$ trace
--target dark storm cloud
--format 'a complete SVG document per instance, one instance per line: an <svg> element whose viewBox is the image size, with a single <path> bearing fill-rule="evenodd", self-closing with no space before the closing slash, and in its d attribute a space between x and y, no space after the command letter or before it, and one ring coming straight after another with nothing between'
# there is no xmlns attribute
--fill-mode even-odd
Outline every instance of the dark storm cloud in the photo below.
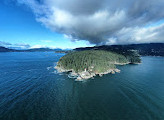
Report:
<svg viewBox="0 0 164 120"><path fill-rule="evenodd" d="M17 0L18 3L25 4L32 9L36 16L36 19L47 27L54 31L64 34L73 40L86 40L93 44L125 44L132 43L155 42L164 42L164 37L163 33L164 29L164 22L157 25L153 25L157 22L164 19L164 10L163 12L164 4L164 0L116 0L57 0Z"/></svg>

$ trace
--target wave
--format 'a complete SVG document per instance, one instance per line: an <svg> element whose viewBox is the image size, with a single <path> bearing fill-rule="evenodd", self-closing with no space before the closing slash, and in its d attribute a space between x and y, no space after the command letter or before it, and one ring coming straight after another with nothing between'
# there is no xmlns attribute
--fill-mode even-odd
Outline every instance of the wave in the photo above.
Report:
<svg viewBox="0 0 164 120"><path fill-rule="evenodd" d="M49 66L48 68L47 66L47 70L51 70L49 69L53 68L53 66Z"/></svg>

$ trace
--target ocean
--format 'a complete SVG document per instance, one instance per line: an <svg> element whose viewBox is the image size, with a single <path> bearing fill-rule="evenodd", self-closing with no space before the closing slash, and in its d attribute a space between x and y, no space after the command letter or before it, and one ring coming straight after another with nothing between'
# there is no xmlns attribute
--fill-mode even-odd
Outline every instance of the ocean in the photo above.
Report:
<svg viewBox="0 0 164 120"><path fill-rule="evenodd" d="M95 78L79 82L73 78L69 78L67 73L58 73L54 68L57 61L65 54L50 52L9 52L5 53L0 53L0 120L164 120L164 57L154 57L150 56L142 57L142 64L136 65L117 66L121 71L121 73L112 74L108 74L101 77L97 76Z"/></svg>

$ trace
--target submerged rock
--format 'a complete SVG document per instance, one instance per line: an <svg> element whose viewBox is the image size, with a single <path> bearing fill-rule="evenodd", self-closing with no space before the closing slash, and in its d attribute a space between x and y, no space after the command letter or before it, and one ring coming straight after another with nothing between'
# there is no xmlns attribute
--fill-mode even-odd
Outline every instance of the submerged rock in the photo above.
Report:
<svg viewBox="0 0 164 120"><path fill-rule="evenodd" d="M115 73L114 69L111 73L111 74L115 74Z"/></svg>
<svg viewBox="0 0 164 120"><path fill-rule="evenodd" d="M78 81L82 81L82 79L79 75L76 79Z"/></svg>
<svg viewBox="0 0 164 120"><path fill-rule="evenodd" d="M120 70L119 69L115 69L114 68L115 72L120 73Z"/></svg>

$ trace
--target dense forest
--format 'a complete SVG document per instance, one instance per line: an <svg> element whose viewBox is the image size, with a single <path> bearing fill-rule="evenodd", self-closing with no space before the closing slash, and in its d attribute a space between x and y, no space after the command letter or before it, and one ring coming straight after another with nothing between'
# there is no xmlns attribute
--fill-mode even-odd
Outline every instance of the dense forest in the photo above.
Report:
<svg viewBox="0 0 164 120"><path fill-rule="evenodd" d="M120 52L130 50L134 49L132 50L137 50L140 55L145 56L164 56L164 43L144 43L142 44L138 44L122 45L109 45L97 46L91 47L77 48L73 50L77 51L88 50L96 49L101 50L114 51L116 52L117 50L118 54L120 50Z"/></svg>
<svg viewBox="0 0 164 120"><path fill-rule="evenodd" d="M115 64L123 64L136 63L140 63L141 61L141 60L137 52L135 51L125 51L127 52L123 54L119 54L115 52L111 52L102 50L84 50L86 51L72 52L67 54L60 59L58 63L58 67L60 67L64 69L73 69L75 72L88 71L96 73L104 72L110 69L114 69L116 68Z"/></svg>

